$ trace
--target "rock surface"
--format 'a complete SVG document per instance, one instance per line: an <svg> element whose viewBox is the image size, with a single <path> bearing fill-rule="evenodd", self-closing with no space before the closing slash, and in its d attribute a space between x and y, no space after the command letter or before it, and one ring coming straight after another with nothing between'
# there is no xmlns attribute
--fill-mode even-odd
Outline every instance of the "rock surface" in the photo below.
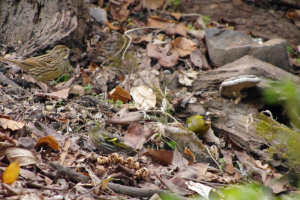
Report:
<svg viewBox="0 0 300 200"><path fill-rule="evenodd" d="M300 29L290 19L286 18L286 13L289 8L299 9L300 5L299 1L288 0L282 0L276 1L270 0L254 1L230 0L226 1L222 0L213 0L209 1L205 0L197 0L193 1L186 1L180 5L180 11L183 13L201 13L203 16L208 15L213 20L220 22L224 22L231 26L234 26L234 29L250 34L255 37L260 37L266 39L282 38L287 40L287 44L293 48L300 44Z"/></svg>
<svg viewBox="0 0 300 200"><path fill-rule="evenodd" d="M220 67L228 63L230 63L246 55L250 55L262 61L269 63L287 71L290 71L290 66L288 61L288 57L286 41L283 39L273 39L266 42L261 45L255 42L247 35L241 32L236 31L222 30L217 29L213 28L214 29L206 29L206 39L210 60L216 65Z"/></svg>
<svg viewBox="0 0 300 200"><path fill-rule="evenodd" d="M107 22L107 14L106 10L99 8L93 7L91 7L89 8L90 14L96 21L100 23L104 23Z"/></svg>

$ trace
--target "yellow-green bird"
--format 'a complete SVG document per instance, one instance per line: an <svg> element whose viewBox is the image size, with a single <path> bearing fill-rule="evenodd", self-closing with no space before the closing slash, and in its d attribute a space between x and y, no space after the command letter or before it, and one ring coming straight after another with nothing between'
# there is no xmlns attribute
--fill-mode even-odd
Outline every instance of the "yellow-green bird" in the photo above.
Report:
<svg viewBox="0 0 300 200"><path fill-rule="evenodd" d="M198 135L200 135L200 136L206 133L210 127L211 123L211 120L208 115L197 115L190 117L186 119L187 129L190 131L192 131Z"/></svg>
<svg viewBox="0 0 300 200"><path fill-rule="evenodd" d="M93 121L89 121L87 125L87 129L89 133L89 137L92 143L96 146L98 150L105 154L109 154L117 152L124 151L130 152L131 151L136 152L136 150L129 146L125 144L119 139L115 137L110 133L104 129L103 128L99 122Z"/></svg>

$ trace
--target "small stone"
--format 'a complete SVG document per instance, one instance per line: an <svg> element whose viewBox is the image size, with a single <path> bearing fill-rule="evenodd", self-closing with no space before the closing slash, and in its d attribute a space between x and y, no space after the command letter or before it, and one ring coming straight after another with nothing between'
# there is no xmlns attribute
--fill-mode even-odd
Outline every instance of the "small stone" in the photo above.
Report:
<svg viewBox="0 0 300 200"><path fill-rule="evenodd" d="M106 10L99 8L91 7L89 9L90 11L90 15L99 23L103 23L107 22L107 14Z"/></svg>

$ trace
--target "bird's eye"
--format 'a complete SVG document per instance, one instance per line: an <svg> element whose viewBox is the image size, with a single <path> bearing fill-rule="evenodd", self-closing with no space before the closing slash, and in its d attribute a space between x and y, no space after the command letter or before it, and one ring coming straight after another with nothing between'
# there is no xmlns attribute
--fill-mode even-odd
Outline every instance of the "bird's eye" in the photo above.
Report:
<svg viewBox="0 0 300 200"><path fill-rule="evenodd" d="M67 51L67 49L64 49L64 51Z"/></svg>

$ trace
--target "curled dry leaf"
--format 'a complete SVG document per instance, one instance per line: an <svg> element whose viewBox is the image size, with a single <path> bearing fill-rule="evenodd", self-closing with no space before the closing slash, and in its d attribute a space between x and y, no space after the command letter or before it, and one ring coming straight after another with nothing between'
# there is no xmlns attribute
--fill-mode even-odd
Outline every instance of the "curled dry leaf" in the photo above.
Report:
<svg viewBox="0 0 300 200"><path fill-rule="evenodd" d="M47 96L55 99L62 99L67 100L68 98L69 93L70 89L71 88L65 88L67 89L62 89L62 90L50 93L42 93L36 92L34 95L36 96L43 97Z"/></svg>
<svg viewBox="0 0 300 200"><path fill-rule="evenodd" d="M152 43L149 43L147 46L147 55L151 58L158 60L158 61L162 66L167 67L171 67L177 64L178 62L178 54L167 55L171 48L171 47L169 44L167 45L163 48L161 48L157 46Z"/></svg>
<svg viewBox="0 0 300 200"><path fill-rule="evenodd" d="M108 99L113 99L115 101L119 100L123 102L123 103L127 103L132 101L131 97L128 91L125 90L121 87L120 86L116 86L112 91L108 93Z"/></svg>
<svg viewBox="0 0 300 200"><path fill-rule="evenodd" d="M210 127L209 130L203 135L202 136L206 142L214 143L218 145L219 145L221 144L219 138L215 136L215 135L212 129Z"/></svg>
<svg viewBox="0 0 300 200"><path fill-rule="evenodd" d="M11 147L2 151L8 159L14 161L18 161L20 165L21 166L25 166L33 164L38 165L38 160L34 154L31 151L24 149L16 147Z"/></svg>
<svg viewBox="0 0 300 200"><path fill-rule="evenodd" d="M130 90L130 93L133 98L138 109L145 110L147 110L155 108L156 102L156 94L154 93L152 89L144 85L136 87L132 87Z"/></svg>
<svg viewBox="0 0 300 200"><path fill-rule="evenodd" d="M23 122L19 122L12 120L11 119L9 116L6 116L0 115L0 126L5 129L9 129L13 131L18 130L24 127L25 125L25 123Z"/></svg>
<svg viewBox="0 0 300 200"><path fill-rule="evenodd" d="M201 53L201 51L197 49L198 50L193 51L190 55L191 60L195 66L199 67L201 69L208 70L210 68L207 61L206 57Z"/></svg>
<svg viewBox="0 0 300 200"><path fill-rule="evenodd" d="M65 142L66 136L64 136L60 133L53 129L48 127L44 124L40 122L37 122L38 124L43 130L47 135L49 135L53 136L60 145L60 146L64 146L63 145Z"/></svg>
<svg viewBox="0 0 300 200"><path fill-rule="evenodd" d="M127 9L131 3L134 3L134 0L124 0L119 2L117 1L110 1L110 13L113 17L113 19L118 21L120 24L125 21L126 21L130 13L131 12Z"/></svg>
<svg viewBox="0 0 300 200"><path fill-rule="evenodd" d="M160 19L155 17L149 17L147 21L147 26L150 27L151 27L164 30L168 33L172 35L174 34L178 34L185 37L187 36L186 31L187 33L188 29L183 23L179 23L176 21Z"/></svg>
<svg viewBox="0 0 300 200"><path fill-rule="evenodd" d="M188 149L186 146L183 152L185 154L189 156L192 160L193 161L189 161L189 165L196 161L196 160L193 153L189 150L191 149Z"/></svg>
<svg viewBox="0 0 300 200"><path fill-rule="evenodd" d="M209 198L209 194L212 188L203 184L199 183L196 183L192 181L188 181L187 183L186 181L186 184L190 190L192 190L196 192L202 196L206 199L208 200Z"/></svg>
<svg viewBox="0 0 300 200"><path fill-rule="evenodd" d="M172 48L170 52L174 54L179 54L180 57L184 57L190 54L194 51L196 50L197 46L194 42L184 37L179 37L175 39L174 42L171 43Z"/></svg>
<svg viewBox="0 0 300 200"><path fill-rule="evenodd" d="M110 175L109 177L108 177L102 181L101 185L101 189L104 190L106 189L108 184L111 177Z"/></svg>
<svg viewBox="0 0 300 200"><path fill-rule="evenodd" d="M58 151L60 150L60 146L57 141L53 136L49 135L38 139L37 144L36 142L36 147L43 147L47 146L46 147L50 146L53 149Z"/></svg>
<svg viewBox="0 0 300 200"><path fill-rule="evenodd" d="M128 107L125 107L117 113L110 119L106 120L107 123L115 124L119 124L128 125L133 122L136 121L138 121L142 119L143 115L141 112L128 112Z"/></svg>

